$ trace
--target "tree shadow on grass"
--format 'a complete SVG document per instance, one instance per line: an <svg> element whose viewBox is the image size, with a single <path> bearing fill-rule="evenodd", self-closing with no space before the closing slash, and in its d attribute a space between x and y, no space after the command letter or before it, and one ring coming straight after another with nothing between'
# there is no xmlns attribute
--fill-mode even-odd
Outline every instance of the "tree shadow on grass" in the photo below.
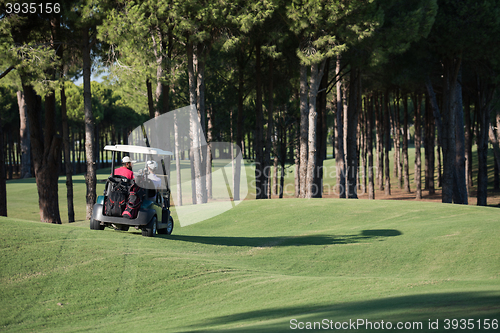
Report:
<svg viewBox="0 0 500 333"><path fill-rule="evenodd" d="M299 329L297 322L317 324L317 329L304 329L308 331L335 330L335 323L353 322L362 324L356 320L363 320L363 324L355 327L357 331L374 331L379 332L394 331L398 322L405 324L411 322L412 328L404 331L433 332L439 332L462 331L454 329L450 321L446 327L445 319L473 319L468 325L474 324L474 329L469 328L463 331L480 331L478 325L481 324L481 330L485 329L484 323L488 320L490 327L489 331L497 331L491 326L493 319L499 320L500 314L500 292L463 292L459 293L439 293L391 297L365 301L352 302L318 306L313 305L293 307L271 308L212 318L191 326L193 332L249 332L253 333L268 332L290 332L291 328ZM382 320L386 323L390 322L393 330L381 329L380 324ZM434 323L438 320L438 329L429 329L430 322ZM221 327L214 327L228 325L233 328ZM354 328L350 325L349 330Z"/></svg>
<svg viewBox="0 0 500 333"><path fill-rule="evenodd" d="M269 247L320 245L348 244L364 242L376 238L380 239L402 235L400 231L392 229L377 229L375 230L363 230L360 234L348 235L317 235L295 236L257 237L247 237L205 236L177 235L166 236L167 239L174 240L211 245L228 246L237 246L260 247L264 248Z"/></svg>

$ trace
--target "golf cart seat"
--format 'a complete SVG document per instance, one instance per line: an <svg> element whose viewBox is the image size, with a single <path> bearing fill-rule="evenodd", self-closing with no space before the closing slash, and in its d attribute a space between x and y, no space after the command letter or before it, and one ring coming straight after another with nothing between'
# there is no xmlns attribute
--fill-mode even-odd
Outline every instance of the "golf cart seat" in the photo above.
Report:
<svg viewBox="0 0 500 333"><path fill-rule="evenodd" d="M147 185L146 198L149 200L156 197L157 191L155 187L153 182L152 181L148 179L147 181Z"/></svg>
<svg viewBox="0 0 500 333"><path fill-rule="evenodd" d="M155 198L157 194L157 191L152 180L148 179L146 175L141 175L137 177L136 182L138 186L144 190L143 192L144 194L144 198L149 200L151 201L155 201L155 199L151 199L151 198Z"/></svg>

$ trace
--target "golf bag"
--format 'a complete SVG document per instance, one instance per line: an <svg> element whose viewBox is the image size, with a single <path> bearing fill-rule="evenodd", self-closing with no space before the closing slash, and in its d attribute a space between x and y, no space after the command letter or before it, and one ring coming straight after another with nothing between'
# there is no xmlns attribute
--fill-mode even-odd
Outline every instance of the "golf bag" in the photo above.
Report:
<svg viewBox="0 0 500 333"><path fill-rule="evenodd" d="M118 176L110 177L107 186L107 194L104 201L104 215L108 216L112 216L121 217L124 210L125 210L128 196L129 192L129 188L128 181L123 179Z"/></svg>
<svg viewBox="0 0 500 333"><path fill-rule="evenodd" d="M126 217L124 218L134 219L136 218L140 207L142 202L141 198L142 196L142 191L140 187L135 184L133 184L130 189L129 195L127 200L126 207L121 216Z"/></svg>

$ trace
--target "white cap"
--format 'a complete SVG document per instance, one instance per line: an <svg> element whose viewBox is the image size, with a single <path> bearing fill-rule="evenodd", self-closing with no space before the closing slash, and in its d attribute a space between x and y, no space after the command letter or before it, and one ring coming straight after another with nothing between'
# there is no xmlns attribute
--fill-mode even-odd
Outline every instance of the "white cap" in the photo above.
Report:
<svg viewBox="0 0 500 333"><path fill-rule="evenodd" d="M135 163L136 161L131 160L129 156L126 156L122 158L122 163L130 163L128 162L132 163Z"/></svg>
<svg viewBox="0 0 500 333"><path fill-rule="evenodd" d="M154 171L155 169L156 171L157 166L157 162L152 160L148 161L147 162L147 167L150 169Z"/></svg>

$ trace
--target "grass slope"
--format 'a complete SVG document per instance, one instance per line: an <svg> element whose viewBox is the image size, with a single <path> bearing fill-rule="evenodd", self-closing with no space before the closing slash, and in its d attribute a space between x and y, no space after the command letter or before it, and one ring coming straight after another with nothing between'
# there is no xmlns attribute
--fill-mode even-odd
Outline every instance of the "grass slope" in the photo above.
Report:
<svg viewBox="0 0 500 333"><path fill-rule="evenodd" d="M0 300L0 332L76 332L92 330L102 332L290 332L290 321L319 322L326 319L338 322L361 319L377 322L421 322L423 331L446 331L444 319L473 319L476 326L488 319L500 320L500 262L498 209L493 208L412 202L323 199L318 200L285 199L269 201L246 201L226 213L203 222L182 228L176 227L172 236L145 238L139 232L91 231L86 223L59 226L4 218L0 219ZM427 330L430 321L439 320L439 330Z"/></svg>

